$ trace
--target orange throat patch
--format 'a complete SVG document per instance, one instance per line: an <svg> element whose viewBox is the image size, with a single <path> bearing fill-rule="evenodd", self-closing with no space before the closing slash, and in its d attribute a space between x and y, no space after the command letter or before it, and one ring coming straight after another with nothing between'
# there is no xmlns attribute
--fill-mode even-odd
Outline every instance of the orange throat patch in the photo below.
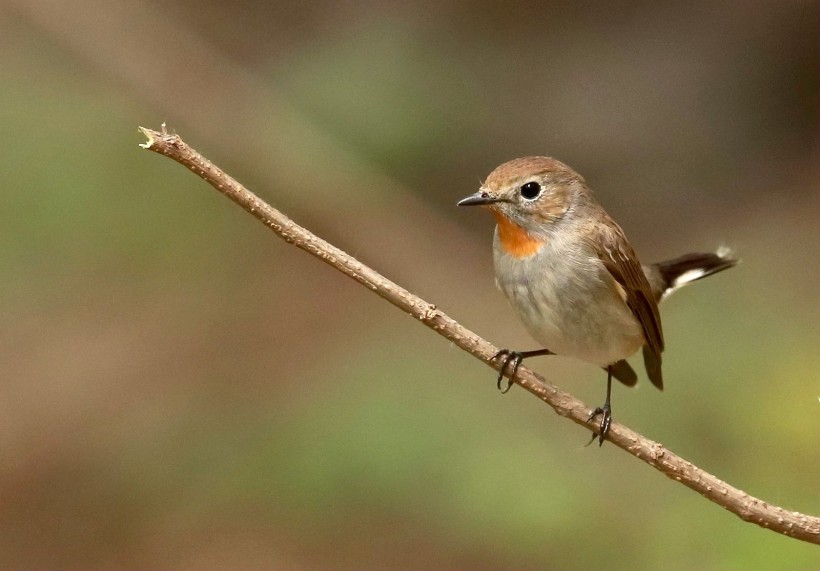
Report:
<svg viewBox="0 0 820 571"><path fill-rule="evenodd" d="M508 254L517 258L522 258L530 256L536 253L544 243L544 241L536 238L502 214L493 211L497 224L499 241L504 251Z"/></svg>

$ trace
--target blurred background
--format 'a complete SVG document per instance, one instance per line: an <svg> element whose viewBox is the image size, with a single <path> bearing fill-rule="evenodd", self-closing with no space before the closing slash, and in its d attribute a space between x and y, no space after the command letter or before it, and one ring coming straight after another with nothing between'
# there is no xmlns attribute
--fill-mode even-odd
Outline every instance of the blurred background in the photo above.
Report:
<svg viewBox="0 0 820 571"><path fill-rule="evenodd" d="M168 127L286 214L420 295L498 346L536 348L494 287L490 248L493 222L487 212L455 208L497 164L524 154L554 155L582 173L646 262L729 244L743 258L741 266L686 289L664 305L666 390L660 394L643 378L636 389L614 388L614 417L737 487L784 508L820 515L820 455L818 159L818 5L811 1L564 3L416 2L256 3L1 0L0 9L1 236L0 568L541 569L818 569L818 549L743 522L612 446L584 448L590 435L518 388L500 397L493 371L332 269L282 241L182 167L140 148L137 126ZM544 358L528 364L593 406L604 397L604 376L595 367L559 358Z"/></svg>

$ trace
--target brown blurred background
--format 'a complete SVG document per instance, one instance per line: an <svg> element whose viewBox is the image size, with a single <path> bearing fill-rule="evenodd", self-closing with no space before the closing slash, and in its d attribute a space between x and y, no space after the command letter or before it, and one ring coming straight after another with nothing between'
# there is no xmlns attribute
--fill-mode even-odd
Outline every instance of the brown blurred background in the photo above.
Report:
<svg viewBox="0 0 820 571"><path fill-rule="evenodd" d="M0 5L1 254L0 561L1 568L382 569L817 569L818 549L747 524L610 446L584 448L589 435L519 389L499 397L492 371L335 271L284 243L180 166L138 148L137 125L169 127L276 206L502 347L535 348L492 283L490 216L454 207L499 163L523 154L552 154L580 171L647 261L729 244L744 264L681 292L662 307L667 341L664 394L642 381L636 389L615 388L615 417L740 488L787 508L820 515L820 409L818 301L818 9L812 1L557 3L428 2L253 3L1 0ZM592 366L552 357L529 364L592 405L603 397L604 377Z"/></svg>

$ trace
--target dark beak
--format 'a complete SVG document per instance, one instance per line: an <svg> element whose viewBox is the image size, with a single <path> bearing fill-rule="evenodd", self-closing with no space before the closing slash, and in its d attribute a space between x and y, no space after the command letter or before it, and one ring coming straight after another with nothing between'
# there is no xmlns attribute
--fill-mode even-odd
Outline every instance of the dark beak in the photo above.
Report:
<svg viewBox="0 0 820 571"><path fill-rule="evenodd" d="M463 206L486 205L496 203L502 201L500 198L491 196L485 191L479 191L474 194L463 199L456 204L459 206Z"/></svg>

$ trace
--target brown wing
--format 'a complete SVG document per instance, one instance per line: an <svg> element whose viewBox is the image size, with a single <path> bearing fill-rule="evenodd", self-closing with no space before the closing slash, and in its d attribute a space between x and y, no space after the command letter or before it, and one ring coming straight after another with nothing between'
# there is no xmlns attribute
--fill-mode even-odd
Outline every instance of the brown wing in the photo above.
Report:
<svg viewBox="0 0 820 571"><path fill-rule="evenodd" d="M663 385L661 369L661 352L665 348L659 311L650 286L639 261L620 228L612 220L610 225L595 224L597 237L593 241L593 246L598 256L614 279L623 287L627 305L641 324L646 342L644 349L644 359L648 375L653 384L661 390Z"/></svg>

